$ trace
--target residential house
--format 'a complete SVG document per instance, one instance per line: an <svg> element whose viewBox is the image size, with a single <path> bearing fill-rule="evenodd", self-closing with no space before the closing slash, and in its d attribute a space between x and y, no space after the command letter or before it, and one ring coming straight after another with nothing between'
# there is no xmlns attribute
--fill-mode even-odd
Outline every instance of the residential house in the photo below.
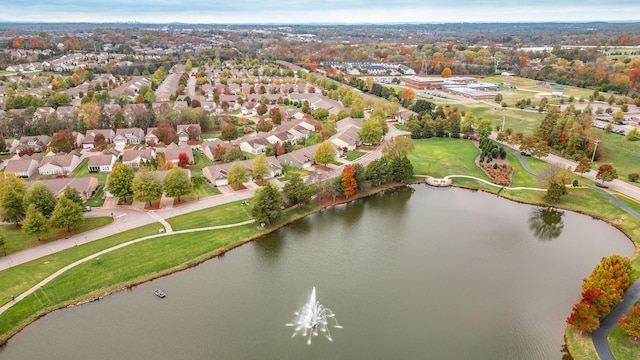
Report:
<svg viewBox="0 0 640 360"><path fill-rule="evenodd" d="M38 167L40 166L40 162L36 158L25 155L19 159L9 160L6 161L6 165L4 169L5 174L12 173L19 177L28 178L34 175L38 172Z"/></svg>
<svg viewBox="0 0 640 360"><path fill-rule="evenodd" d="M407 124L409 120L413 115L418 116L418 114L417 113L407 109L401 109L396 116L395 119L397 121L401 124Z"/></svg>
<svg viewBox="0 0 640 360"><path fill-rule="evenodd" d="M201 128L199 124L182 124L177 126L177 133L179 141L179 145L187 142L190 140L200 140L201 134Z"/></svg>
<svg viewBox="0 0 640 360"><path fill-rule="evenodd" d="M68 122L72 119L73 113L76 108L73 106L61 106L56 109L57 114L60 119Z"/></svg>
<svg viewBox="0 0 640 360"><path fill-rule="evenodd" d="M234 163L224 163L205 167L202 171L203 176L216 186L221 186L228 185L228 171ZM272 156L273 157L267 157L270 167L270 174L264 179L270 179L282 175L282 167L276 158ZM239 162L249 170L250 178L251 180L253 168L253 159L249 160L246 160Z"/></svg>
<svg viewBox="0 0 640 360"><path fill-rule="evenodd" d="M124 149L122 156L122 162L127 165L133 168L139 168L140 164L143 163L148 162L156 158L156 150L153 148L135 148L133 149Z"/></svg>
<svg viewBox="0 0 640 360"><path fill-rule="evenodd" d="M82 143L84 139L84 135L82 133L76 132L75 131L71 133L74 140L73 148L82 148Z"/></svg>
<svg viewBox="0 0 640 360"><path fill-rule="evenodd" d="M61 178L31 181L27 181L25 185L28 190L36 183L39 182L46 186L58 197L62 196L66 187L69 187L77 191L82 199L86 200L92 197L95 193L99 186L98 178L93 177L82 177L78 178Z"/></svg>
<svg viewBox="0 0 640 360"><path fill-rule="evenodd" d="M76 167L80 164L81 160L81 154L75 152L67 154L58 154L51 156L45 156L40 164L38 171L40 175L56 175L69 174L73 172Z"/></svg>
<svg viewBox="0 0 640 360"><path fill-rule="evenodd" d="M112 143L115 136L115 132L110 129L91 129L93 130L88 130L82 142L82 147L86 150L90 150L94 148L95 138L98 134L102 134L104 136L106 143Z"/></svg>
<svg viewBox="0 0 640 360"><path fill-rule="evenodd" d="M118 157L112 153L108 152L100 155L94 156L89 157L88 168L89 172L111 172L113 167L117 161Z"/></svg>
<svg viewBox="0 0 640 360"><path fill-rule="evenodd" d="M293 151L279 156L277 158L280 164L294 167L298 168L307 169L313 165L315 161L315 153L319 145L317 144L312 146Z"/></svg>
<svg viewBox="0 0 640 360"><path fill-rule="evenodd" d="M56 110L51 107L39 107L37 108L36 108L33 115L35 121L37 119L42 119L49 115L54 113Z"/></svg>
<svg viewBox="0 0 640 360"><path fill-rule="evenodd" d="M145 136L145 143L149 146L154 146L158 144L159 140L156 134L157 127L149 127Z"/></svg>
<svg viewBox="0 0 640 360"><path fill-rule="evenodd" d="M345 151L343 150L350 151L355 150L358 145L359 147L362 143L357 129L353 127L349 127L339 132L332 136L329 140L340 150Z"/></svg>
<svg viewBox="0 0 640 360"><path fill-rule="evenodd" d="M145 141L145 136L144 131L140 128L125 128L121 129L117 129L113 142L117 146L136 145L140 144Z"/></svg>
<svg viewBox="0 0 640 360"><path fill-rule="evenodd" d="M261 137L257 137L254 135L248 135L236 141L242 151L250 153L256 155L264 153L266 151L266 147L269 143L265 138Z"/></svg>
<svg viewBox="0 0 640 360"><path fill-rule="evenodd" d="M51 140L51 137L44 135L40 135L38 136L24 136L19 139L20 145L16 149L16 153L24 149L32 148L35 152L45 151Z"/></svg>
<svg viewBox="0 0 640 360"><path fill-rule="evenodd" d="M165 162L170 162L176 165L179 163L179 157L181 153L186 153L189 160L189 164L194 164L194 157L192 148L186 144L178 145L174 143L170 143L164 150L165 158Z"/></svg>
<svg viewBox="0 0 640 360"><path fill-rule="evenodd" d="M16 153L16 154L20 151L16 149L20 146L20 142L18 139L12 138L7 138L9 139L5 139L6 147L6 148L9 153Z"/></svg>
<svg viewBox="0 0 640 360"><path fill-rule="evenodd" d="M203 141L200 147L203 153L208 159L212 161L216 161L215 157L215 153L218 145L219 145L225 148L225 152L229 150L233 145L231 142L225 141L216 138L214 139L210 139Z"/></svg>

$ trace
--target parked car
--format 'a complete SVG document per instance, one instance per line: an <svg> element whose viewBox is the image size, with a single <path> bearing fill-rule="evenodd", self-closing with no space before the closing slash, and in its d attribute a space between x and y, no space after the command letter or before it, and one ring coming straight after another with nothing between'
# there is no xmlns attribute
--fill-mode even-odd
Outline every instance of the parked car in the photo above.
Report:
<svg viewBox="0 0 640 360"><path fill-rule="evenodd" d="M91 206L84 206L83 208L83 212L91 212L92 209Z"/></svg>

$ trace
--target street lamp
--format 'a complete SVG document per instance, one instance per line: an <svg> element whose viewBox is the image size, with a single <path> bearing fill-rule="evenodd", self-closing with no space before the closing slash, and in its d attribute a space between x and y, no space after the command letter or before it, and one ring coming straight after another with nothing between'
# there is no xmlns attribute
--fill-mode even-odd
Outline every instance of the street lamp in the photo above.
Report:
<svg viewBox="0 0 640 360"><path fill-rule="evenodd" d="M599 144L600 140L595 140L594 142L595 144L593 153L591 161L593 162L595 157L596 152L598 144Z"/></svg>

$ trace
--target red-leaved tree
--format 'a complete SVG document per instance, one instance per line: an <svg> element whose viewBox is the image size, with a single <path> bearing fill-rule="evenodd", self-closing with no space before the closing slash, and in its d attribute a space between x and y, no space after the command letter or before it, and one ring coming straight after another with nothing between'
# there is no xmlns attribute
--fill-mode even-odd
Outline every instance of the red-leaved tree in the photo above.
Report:
<svg viewBox="0 0 640 360"><path fill-rule="evenodd" d="M567 323L574 326L579 330L580 334L585 331L590 332L597 329L600 324L599 317L596 308L592 305L585 302L580 302L575 304L571 314L567 320Z"/></svg>
<svg viewBox="0 0 640 360"><path fill-rule="evenodd" d="M354 176L356 171L352 165L346 165L343 170L342 177L343 193L346 198L348 198L354 194L355 194L357 187L357 183Z"/></svg>
<svg viewBox="0 0 640 360"><path fill-rule="evenodd" d="M189 164L189 158L188 154L183 152L184 153L180 153L178 159L178 166L184 168L186 168Z"/></svg>

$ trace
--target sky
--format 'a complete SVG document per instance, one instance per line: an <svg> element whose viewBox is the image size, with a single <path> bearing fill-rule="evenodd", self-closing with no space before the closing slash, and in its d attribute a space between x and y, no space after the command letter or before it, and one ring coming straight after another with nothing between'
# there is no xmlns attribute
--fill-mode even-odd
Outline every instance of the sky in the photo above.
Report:
<svg viewBox="0 0 640 360"><path fill-rule="evenodd" d="M166 0L6 0L0 7L0 22L121 22L166 23L174 22L224 24L269 23L293 24L310 23L418 23L503 22L571 22L594 21L640 21L640 2L636 0L537 0L533 1L459 0L246 0L204 0L198 1Z"/></svg>

